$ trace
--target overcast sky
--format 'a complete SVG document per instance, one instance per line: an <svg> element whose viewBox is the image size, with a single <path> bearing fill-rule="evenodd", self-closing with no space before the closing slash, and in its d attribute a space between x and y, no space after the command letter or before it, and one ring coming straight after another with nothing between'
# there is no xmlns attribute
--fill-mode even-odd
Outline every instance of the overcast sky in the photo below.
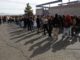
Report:
<svg viewBox="0 0 80 60"><path fill-rule="evenodd" d="M30 3L30 5L31 5L34 12L35 13L36 6L35 8L36 5L48 2L54 1L56 0L0 0L0 13L14 14L24 14L24 10L26 5L26 3ZM68 2L69 0L65 0L62 2ZM75 0L70 0L72 1L73 1Z"/></svg>

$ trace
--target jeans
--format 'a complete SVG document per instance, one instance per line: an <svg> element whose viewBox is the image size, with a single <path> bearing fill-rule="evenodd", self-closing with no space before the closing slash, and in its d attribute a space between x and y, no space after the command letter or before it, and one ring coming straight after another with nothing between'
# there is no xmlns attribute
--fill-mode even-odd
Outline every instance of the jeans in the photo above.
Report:
<svg viewBox="0 0 80 60"><path fill-rule="evenodd" d="M63 35L66 35L67 37L71 37L71 27L66 27L68 28L64 28Z"/></svg>

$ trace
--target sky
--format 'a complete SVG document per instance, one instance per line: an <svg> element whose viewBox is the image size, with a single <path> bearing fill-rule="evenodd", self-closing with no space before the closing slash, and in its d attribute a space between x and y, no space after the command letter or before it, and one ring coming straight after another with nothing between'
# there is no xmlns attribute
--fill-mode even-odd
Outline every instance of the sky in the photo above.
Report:
<svg viewBox="0 0 80 60"><path fill-rule="evenodd" d="M27 2L28 4L29 2L32 7L34 15L36 12L36 5L48 2L54 1L56 0L0 0L0 14L4 14L2 13L7 14L14 14L12 15L24 14L24 10L26 6ZM68 0L63 0L63 3L70 1ZM76 1L74 0L69 0L72 1Z"/></svg>

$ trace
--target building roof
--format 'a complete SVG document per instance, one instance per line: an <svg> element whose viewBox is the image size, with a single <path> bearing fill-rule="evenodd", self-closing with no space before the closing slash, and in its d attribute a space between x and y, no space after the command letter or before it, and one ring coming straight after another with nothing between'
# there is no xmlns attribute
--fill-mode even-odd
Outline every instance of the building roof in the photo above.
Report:
<svg viewBox="0 0 80 60"><path fill-rule="evenodd" d="M62 2L62 0L57 0L55 1L54 1L42 4L37 5L36 7L40 7L44 5L52 4L55 3Z"/></svg>

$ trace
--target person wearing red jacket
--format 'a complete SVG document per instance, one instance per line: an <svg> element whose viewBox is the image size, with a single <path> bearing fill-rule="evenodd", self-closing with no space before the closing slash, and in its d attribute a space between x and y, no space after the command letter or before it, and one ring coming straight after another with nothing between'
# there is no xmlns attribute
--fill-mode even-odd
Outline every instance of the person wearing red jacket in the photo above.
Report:
<svg viewBox="0 0 80 60"><path fill-rule="evenodd" d="M70 15L66 15L64 20L63 25L64 29L63 36L70 37L71 37L71 31L72 21L72 17Z"/></svg>

